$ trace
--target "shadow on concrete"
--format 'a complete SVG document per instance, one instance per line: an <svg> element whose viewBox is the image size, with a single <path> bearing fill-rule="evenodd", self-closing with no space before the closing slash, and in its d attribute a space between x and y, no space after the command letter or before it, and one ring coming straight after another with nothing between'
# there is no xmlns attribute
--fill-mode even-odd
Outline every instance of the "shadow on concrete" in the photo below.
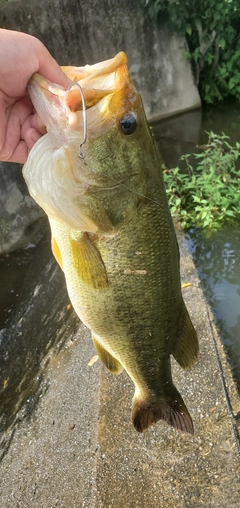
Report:
<svg viewBox="0 0 240 508"><path fill-rule="evenodd" d="M18 413L25 404L23 417L29 418L36 407L41 396L48 388L47 382L44 378L44 372L48 364L50 356L58 353L75 333L79 325L79 321L71 307L65 285L64 277L52 256L50 248L49 235L47 234L39 243L25 277L19 295L19 302L15 307L0 333L0 405L1 409L0 420L0 430L2 438L0 444L1 455L5 455L13 436L15 426L21 417Z"/></svg>

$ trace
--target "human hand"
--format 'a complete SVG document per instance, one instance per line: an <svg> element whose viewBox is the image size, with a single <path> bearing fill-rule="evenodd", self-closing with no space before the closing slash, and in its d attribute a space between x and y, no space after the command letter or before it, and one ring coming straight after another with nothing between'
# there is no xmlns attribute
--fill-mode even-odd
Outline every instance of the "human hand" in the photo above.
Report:
<svg viewBox="0 0 240 508"><path fill-rule="evenodd" d="M36 71L52 82L57 83L66 88L72 83L61 70L59 66L42 43L36 38L27 34L8 30L0 29L0 161L5 161L23 163L26 161L29 151L35 143L46 131L45 127L35 111L32 103L27 91L27 84L31 77Z"/></svg>

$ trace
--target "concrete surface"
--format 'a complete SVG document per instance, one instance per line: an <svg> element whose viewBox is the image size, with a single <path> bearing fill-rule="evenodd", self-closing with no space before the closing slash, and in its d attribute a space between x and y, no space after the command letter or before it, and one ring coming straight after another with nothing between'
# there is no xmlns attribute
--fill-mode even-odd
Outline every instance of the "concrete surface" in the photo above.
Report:
<svg viewBox="0 0 240 508"><path fill-rule="evenodd" d="M135 83L142 96L148 118L163 117L200 106L201 103L197 87L195 86L190 63L183 54L187 51L186 39L174 33L169 29L167 20L164 16L159 26L144 12L139 0L104 0L100 1L92 0L40 0L13 0L7 3L0 4L0 27L27 32L38 37L47 47L61 65L79 65L92 64L102 60L112 58L118 51L125 51L129 59L129 68Z"/></svg>
<svg viewBox="0 0 240 508"><path fill-rule="evenodd" d="M240 496L240 465L218 367L212 338L214 334L223 367L234 415L240 415L240 402L208 307L199 284L199 280L184 238L180 233L183 282L191 282L192 286L183 290L186 302L199 336L201 353L198 363L186 373L173 360L173 377L193 417L195 428L194 437L177 433L161 421L143 434L138 434L131 424L131 400L134 387L126 375L112 376L97 362L90 366L89 361L95 355L88 330L80 323L71 309L61 273L51 256L48 239L42 240L37 249L15 314L9 318L1 335L0 353L1 391L1 431L0 508L76 508L80 507L91 508L201 508L238 508Z"/></svg>
<svg viewBox="0 0 240 508"><path fill-rule="evenodd" d="M30 196L26 185L21 173L21 166L18 164L0 162L0 254L10 252L27 246L36 237L36 242L42 229L42 218L45 218L45 214Z"/></svg>

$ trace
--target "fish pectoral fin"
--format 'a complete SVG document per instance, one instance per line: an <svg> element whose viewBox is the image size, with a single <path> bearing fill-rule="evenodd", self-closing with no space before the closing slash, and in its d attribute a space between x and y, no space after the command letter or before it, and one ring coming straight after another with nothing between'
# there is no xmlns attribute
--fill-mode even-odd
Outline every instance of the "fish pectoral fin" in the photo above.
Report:
<svg viewBox="0 0 240 508"><path fill-rule="evenodd" d="M180 431L192 434L194 433L194 431L192 419L184 402L180 394L173 384L168 393L168 397L158 397L151 394L148 396L141 396L141 391L139 394L135 394L133 401L133 406L132 417L134 426L138 432L142 432L148 428L151 425L162 419L171 426Z"/></svg>
<svg viewBox="0 0 240 508"><path fill-rule="evenodd" d="M63 266L61 253L58 244L52 233L51 244L52 251L56 260L63 271L64 271Z"/></svg>
<svg viewBox="0 0 240 508"><path fill-rule="evenodd" d="M100 254L89 238L88 233L83 233L78 239L70 238L70 243L75 267L78 275L82 282L95 289L106 289L108 286L108 281L107 276L106 269Z"/></svg>
<svg viewBox="0 0 240 508"><path fill-rule="evenodd" d="M109 371L113 374L119 374L122 372L123 368L120 362L115 358L105 349L97 338L92 334L92 338L94 346L99 357L102 362Z"/></svg>
<svg viewBox="0 0 240 508"><path fill-rule="evenodd" d="M184 303L182 318L180 320L179 335L174 348L172 354L181 367L185 368L189 368L196 361L198 357L199 351L198 341L196 332L192 324L190 317Z"/></svg>

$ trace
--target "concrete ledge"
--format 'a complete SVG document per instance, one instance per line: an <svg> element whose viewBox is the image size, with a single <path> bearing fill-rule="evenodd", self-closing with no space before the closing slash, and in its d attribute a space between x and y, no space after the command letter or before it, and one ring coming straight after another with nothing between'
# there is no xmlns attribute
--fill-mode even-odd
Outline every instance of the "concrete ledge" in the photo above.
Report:
<svg viewBox="0 0 240 508"><path fill-rule="evenodd" d="M173 377L193 417L196 436L181 435L160 422L143 434L138 434L131 425L131 402L133 387L126 374L116 377L108 374L98 361L91 367L87 365L94 354L88 330L77 320L75 314L69 308L62 275L52 260L47 243L40 245L26 284L24 300L2 336L1 349L2 402L8 400L2 415L2 459L0 467L0 487L1 505L5 508L61 507L135 508L175 508L200 507L209 508L238 508L240 492L239 462L211 335L217 331L209 325L211 313L204 298L196 271L188 251L184 237L179 235L182 258L182 277L184 282L191 282L192 286L182 290L199 336L201 354L198 363L188 372L183 372L173 360ZM234 413L240 412L240 402L222 349L216 336Z"/></svg>

